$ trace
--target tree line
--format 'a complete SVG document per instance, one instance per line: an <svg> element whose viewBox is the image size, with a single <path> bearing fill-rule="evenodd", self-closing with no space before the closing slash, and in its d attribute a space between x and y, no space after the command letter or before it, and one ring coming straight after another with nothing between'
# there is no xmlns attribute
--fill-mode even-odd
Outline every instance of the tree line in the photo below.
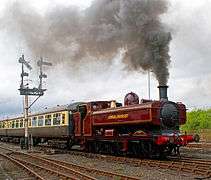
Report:
<svg viewBox="0 0 211 180"><path fill-rule="evenodd" d="M181 126L181 130L188 131L193 131L191 130L198 131L202 129L211 129L211 109L204 110L200 109L195 109L197 110L192 110L191 112L187 112L187 120L186 124Z"/></svg>

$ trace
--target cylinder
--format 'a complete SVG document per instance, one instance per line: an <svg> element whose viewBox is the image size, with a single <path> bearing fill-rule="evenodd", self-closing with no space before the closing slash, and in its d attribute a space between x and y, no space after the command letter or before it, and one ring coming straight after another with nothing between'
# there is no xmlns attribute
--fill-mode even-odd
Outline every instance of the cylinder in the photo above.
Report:
<svg viewBox="0 0 211 180"><path fill-rule="evenodd" d="M159 96L160 100L168 100L167 92L168 86L167 85L163 86L159 85L161 86L158 86L159 90Z"/></svg>

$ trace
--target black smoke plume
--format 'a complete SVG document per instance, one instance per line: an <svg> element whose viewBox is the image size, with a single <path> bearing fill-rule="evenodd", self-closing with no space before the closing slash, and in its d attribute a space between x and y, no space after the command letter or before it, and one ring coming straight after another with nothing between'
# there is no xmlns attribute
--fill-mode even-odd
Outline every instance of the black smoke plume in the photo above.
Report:
<svg viewBox="0 0 211 180"><path fill-rule="evenodd" d="M49 10L43 15L35 11L25 2L24 4L17 1L8 7L4 19L6 19L4 24L6 28L11 30L16 33L20 33L31 52L36 56L42 56L47 57L57 63L64 62L69 62L72 64L79 64L81 59L90 59L90 56L99 61L111 60L117 53L122 52L124 56L122 60L125 64L126 69L132 71L149 70L153 71L160 85L166 85L169 75L168 66L170 62L169 49L169 45L171 38L170 33L166 31L165 25L161 21L161 16L167 12L168 4L166 0L95 0L88 9L82 10L72 6L66 7L56 7Z"/></svg>

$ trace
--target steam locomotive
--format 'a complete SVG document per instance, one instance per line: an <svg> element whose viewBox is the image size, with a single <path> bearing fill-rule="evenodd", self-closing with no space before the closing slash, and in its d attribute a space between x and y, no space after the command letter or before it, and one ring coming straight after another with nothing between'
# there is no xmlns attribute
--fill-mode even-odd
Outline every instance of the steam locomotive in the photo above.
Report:
<svg viewBox="0 0 211 180"><path fill-rule="evenodd" d="M180 103L176 103L168 100L167 93L168 86L158 86L159 92L160 100L146 100L142 99L139 103L139 97L134 93L129 93L125 96L124 105L115 101L103 101L79 102L64 106L59 106L55 108L36 113L30 115L28 120L29 124L29 133L35 144L42 142L48 143L53 146L58 145L62 145L71 149L73 145L80 145L81 150L98 153L121 154L132 154L138 156L160 156L169 155L172 153L179 153L179 148L186 145L190 142L196 141L198 139L192 135L182 134L180 133L179 126L186 122L186 108L184 104ZM24 136L24 117L17 117L10 119L5 119L0 122L0 136L2 141L15 141L19 142Z"/></svg>

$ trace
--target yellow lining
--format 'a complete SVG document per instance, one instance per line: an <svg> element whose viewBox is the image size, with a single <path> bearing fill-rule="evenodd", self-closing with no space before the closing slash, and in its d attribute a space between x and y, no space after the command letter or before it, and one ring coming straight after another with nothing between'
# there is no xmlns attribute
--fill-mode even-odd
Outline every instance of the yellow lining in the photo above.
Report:
<svg viewBox="0 0 211 180"><path fill-rule="evenodd" d="M123 122L125 121L121 122L122 121L118 122L110 122L104 123L106 122L103 123L99 123L101 122L97 123L93 123L93 125L99 126L100 125L116 124L128 124L137 123L146 122L150 122L153 120L151 119L147 120L136 120L132 121L130 120L131 121L127 121Z"/></svg>

